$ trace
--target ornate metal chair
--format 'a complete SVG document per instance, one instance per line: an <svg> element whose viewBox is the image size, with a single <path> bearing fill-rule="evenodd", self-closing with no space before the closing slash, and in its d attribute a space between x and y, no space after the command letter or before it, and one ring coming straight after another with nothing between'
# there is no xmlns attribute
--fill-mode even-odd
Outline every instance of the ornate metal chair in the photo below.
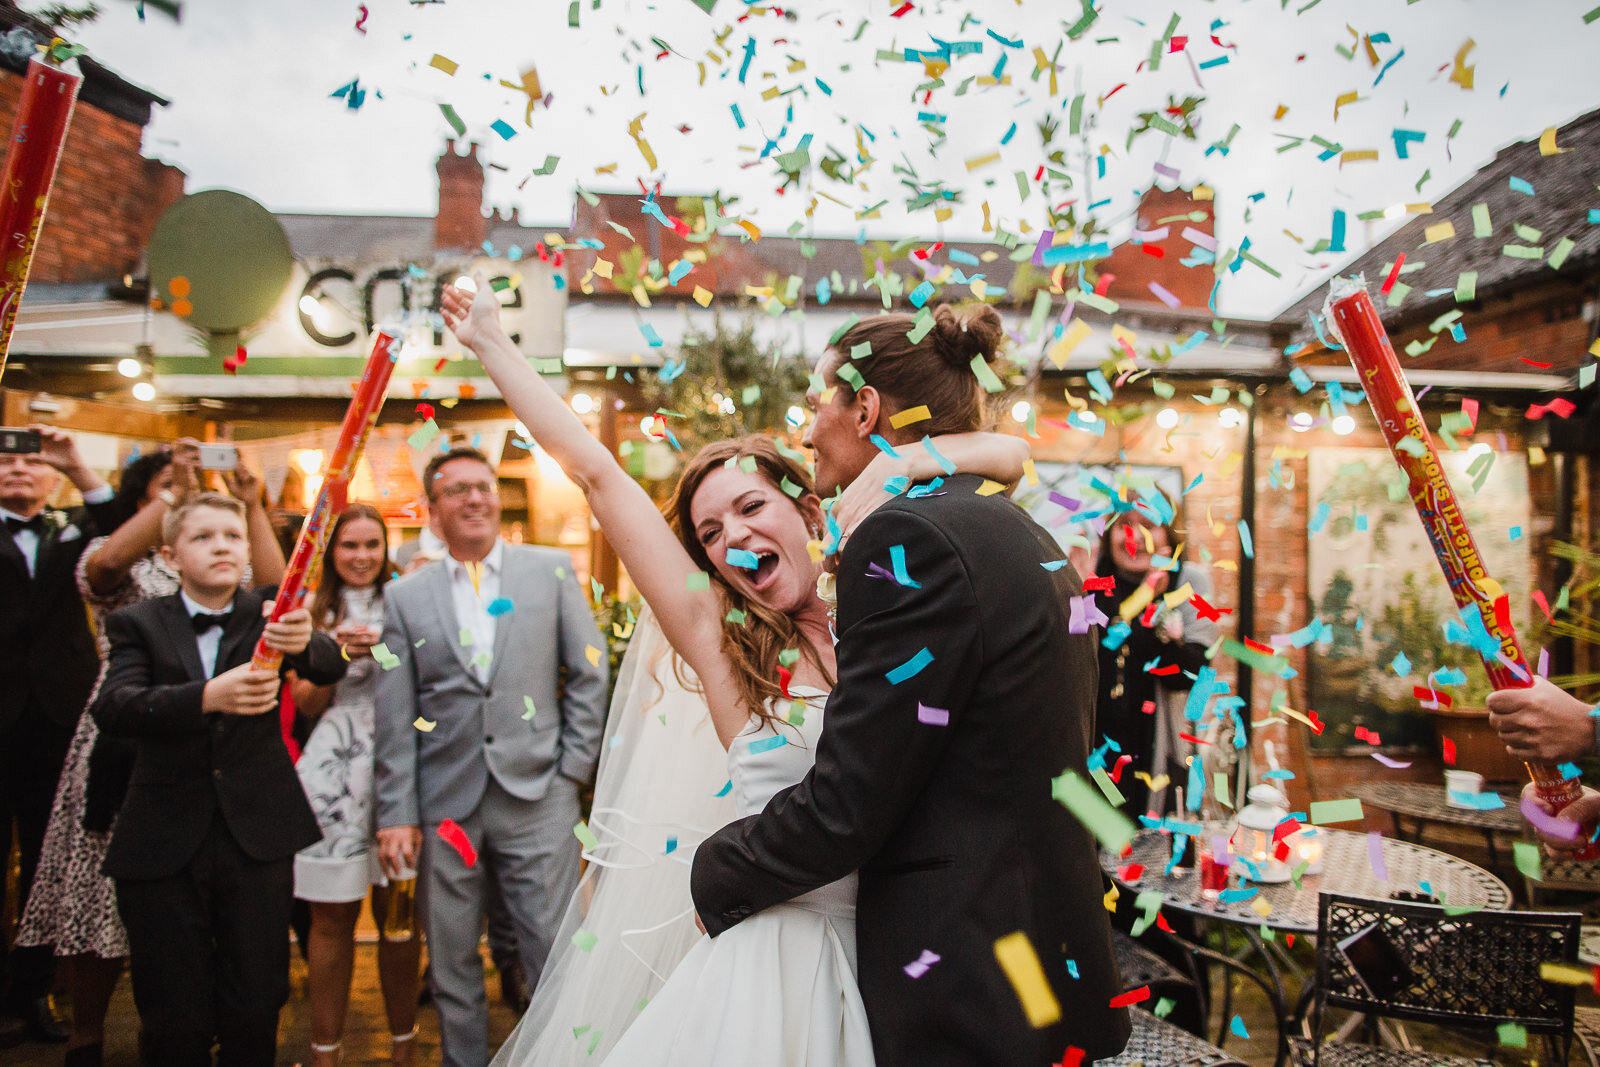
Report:
<svg viewBox="0 0 1600 1067"><path fill-rule="evenodd" d="M1132 1032L1126 1047L1117 1057L1095 1061L1095 1067L1245 1067L1242 1063L1223 1050L1173 1024L1167 1022L1144 1010L1135 1009L1131 1012Z"/></svg>
<svg viewBox="0 0 1600 1067"><path fill-rule="evenodd" d="M1152 992L1169 991L1194 993L1195 984L1192 978L1124 932L1113 931L1113 945L1117 964L1125 986L1130 990L1149 985Z"/></svg>
<svg viewBox="0 0 1600 1067"><path fill-rule="evenodd" d="M1328 1067L1392 1065L1489 1064L1493 1061L1322 1039L1325 1009L1331 1006L1366 1014L1370 1023L1378 1017L1426 1022L1456 1028L1482 1031L1513 1023L1550 1042L1555 1063L1565 1063L1573 1035L1574 989L1541 980L1540 963L1576 960L1581 916L1575 913L1482 911L1451 916L1445 907L1326 894L1320 896L1311 1038L1291 1037L1291 1055L1295 1064ZM1365 951L1340 948L1341 943L1366 933Z"/></svg>

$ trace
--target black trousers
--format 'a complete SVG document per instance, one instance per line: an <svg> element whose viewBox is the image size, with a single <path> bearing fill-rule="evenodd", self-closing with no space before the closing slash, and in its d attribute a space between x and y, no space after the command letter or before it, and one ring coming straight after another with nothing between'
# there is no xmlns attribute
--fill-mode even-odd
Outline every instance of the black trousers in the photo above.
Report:
<svg viewBox="0 0 1600 1067"><path fill-rule="evenodd" d="M272 1067L275 1059L278 1015L288 996L289 928L293 883L293 857L266 862L253 860L241 850L219 815L194 858L177 875L153 880L117 879L118 907L129 937L133 994L150 1045L150 1062L169 1067L210 1067L214 1043L220 1047L217 1062L222 1067Z"/></svg>
<svg viewBox="0 0 1600 1067"><path fill-rule="evenodd" d="M40 710L28 708L14 725L0 733L0 864L8 861L13 840L17 842L20 858L16 914L21 920L35 876L59 778L71 740L71 730L51 722ZM4 942L0 940L0 989L5 993L0 1004L12 1008L47 995L53 980L55 963L52 946L13 948L7 954ZM0 914L5 911L6 879L0 876Z"/></svg>

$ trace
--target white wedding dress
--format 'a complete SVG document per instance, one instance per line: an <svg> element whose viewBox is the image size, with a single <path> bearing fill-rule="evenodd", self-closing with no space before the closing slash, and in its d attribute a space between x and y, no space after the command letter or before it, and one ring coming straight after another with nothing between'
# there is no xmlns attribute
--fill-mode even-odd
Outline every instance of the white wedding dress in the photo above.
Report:
<svg viewBox="0 0 1600 1067"><path fill-rule="evenodd" d="M866 1014L856 982L855 923L856 875L852 875L751 916L714 939L701 937L604 1061L612 1067L870 1067L874 1063ZM727 753L728 768L739 817L759 814L776 793L801 781L812 767L826 693L793 691L809 703L802 724L776 728L763 719L738 737Z"/></svg>

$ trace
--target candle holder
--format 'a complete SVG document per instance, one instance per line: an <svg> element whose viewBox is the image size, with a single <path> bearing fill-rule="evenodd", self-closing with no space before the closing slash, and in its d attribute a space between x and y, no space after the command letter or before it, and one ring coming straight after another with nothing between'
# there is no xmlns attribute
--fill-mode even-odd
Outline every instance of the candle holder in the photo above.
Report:
<svg viewBox="0 0 1600 1067"><path fill-rule="evenodd" d="M1291 875L1289 865L1276 857L1274 830L1289 815L1286 797L1273 786L1263 784L1252 787L1246 795L1250 803L1240 810L1230 842L1235 855L1249 863L1244 865L1248 879L1259 884L1275 884L1288 881Z"/></svg>

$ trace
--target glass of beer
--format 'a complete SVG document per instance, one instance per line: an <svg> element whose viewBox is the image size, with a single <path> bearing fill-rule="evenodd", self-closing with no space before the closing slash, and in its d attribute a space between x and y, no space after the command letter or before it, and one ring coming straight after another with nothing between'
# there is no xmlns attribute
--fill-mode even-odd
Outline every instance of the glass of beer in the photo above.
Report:
<svg viewBox="0 0 1600 1067"><path fill-rule="evenodd" d="M414 869L402 869L401 876L389 880L388 902L384 918L383 931L385 938L392 941L408 941L414 936L415 916L415 889L416 873Z"/></svg>

